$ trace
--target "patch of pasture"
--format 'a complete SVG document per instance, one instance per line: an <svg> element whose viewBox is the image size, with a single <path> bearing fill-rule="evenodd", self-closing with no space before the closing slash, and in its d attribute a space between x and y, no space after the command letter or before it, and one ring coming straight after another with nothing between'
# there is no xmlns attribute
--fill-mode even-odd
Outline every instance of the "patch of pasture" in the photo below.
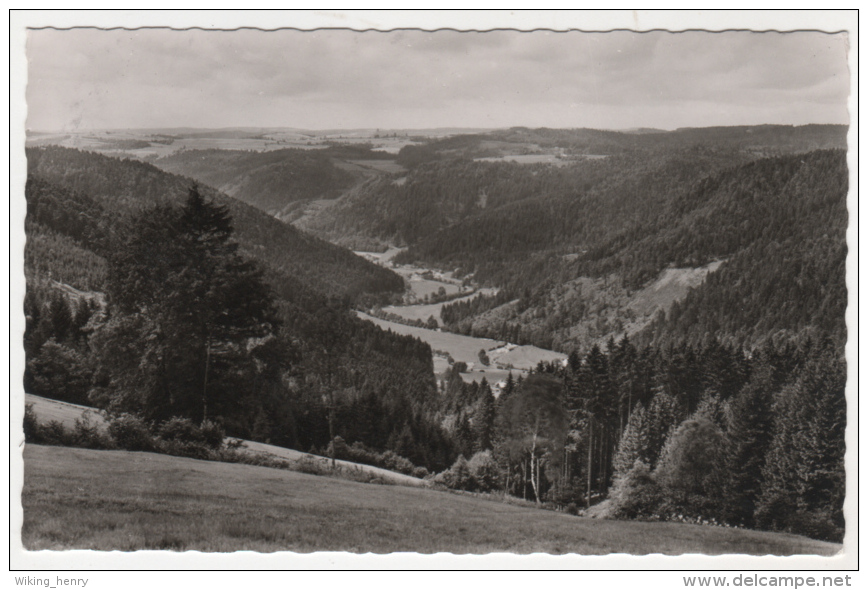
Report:
<svg viewBox="0 0 868 590"><path fill-rule="evenodd" d="M25 394L25 405L32 405L33 410L40 423L47 423L55 420L68 428L74 427L75 421L82 418L83 414L88 416L93 424L100 426L105 426L105 420L96 408L89 407L56 400L48 399L30 394Z"/></svg>
<svg viewBox="0 0 868 590"><path fill-rule="evenodd" d="M159 550L216 552L333 551L386 553L404 551L424 553L450 552L459 554L501 552L599 555L612 553L681 555L686 553L776 555L806 554L833 555L842 547L793 535L681 524L594 520L473 496L412 487L364 484L334 478L253 466L202 461L154 454L25 445L24 461L22 545L28 550Z"/></svg>
<svg viewBox="0 0 868 590"><path fill-rule="evenodd" d="M430 317L434 317L440 327L443 325L440 315L443 306L450 304L469 301L480 295L490 296L497 293L497 289L484 288L466 296L439 303L431 304L424 304L400 306L388 306L383 308L384 312L391 313L409 320L418 320L427 321Z"/></svg>
<svg viewBox="0 0 868 590"><path fill-rule="evenodd" d="M535 346L526 345L524 346L516 346L510 350L498 353L490 353L489 356L492 365L498 365L502 367L514 366L519 368L530 369L536 367L540 361L547 363L554 361L560 362L567 358L566 354L539 348Z"/></svg>
<svg viewBox="0 0 868 590"><path fill-rule="evenodd" d="M500 352L493 356L489 353L490 367L483 366L479 360L479 351L484 349L486 352L506 346L506 342L485 338L479 338L435 330L410 326L377 318L357 311L357 316L373 322L382 328L390 330L395 333L413 336L429 344L433 350L448 352L456 362L465 362L473 370L468 373L476 376L473 380L479 380L483 375L479 374L483 369L504 377L509 372L508 365L520 370L531 370L541 361L563 360L566 355L532 346L517 346L506 352ZM487 380L493 380L486 375Z"/></svg>
<svg viewBox="0 0 868 590"><path fill-rule="evenodd" d="M485 338L478 338L434 330L430 330L387 321L356 311L357 316L361 318L372 322L384 329L389 330L395 333L413 336L429 344L433 350L448 352L456 362L464 362L468 364L479 364L478 354L481 349L488 350L502 345L503 342Z"/></svg>
<svg viewBox="0 0 868 590"><path fill-rule="evenodd" d="M352 163L363 167L377 170L386 173L401 173L407 171L404 167L392 160L378 160L348 160Z"/></svg>
<svg viewBox="0 0 868 590"><path fill-rule="evenodd" d="M509 162L526 165L535 164L548 164L562 166L570 164L572 162L560 158L552 154L527 154L523 155L507 155L496 157L492 157L476 158L475 161L488 162Z"/></svg>

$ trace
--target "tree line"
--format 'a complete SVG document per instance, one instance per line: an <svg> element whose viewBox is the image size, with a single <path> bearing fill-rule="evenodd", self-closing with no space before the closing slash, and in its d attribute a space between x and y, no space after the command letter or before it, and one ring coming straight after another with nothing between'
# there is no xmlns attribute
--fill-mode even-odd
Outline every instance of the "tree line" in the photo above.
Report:
<svg viewBox="0 0 868 590"><path fill-rule="evenodd" d="M798 345L766 346L749 354L711 340L699 349L688 345L638 348L625 338L581 355L573 352L565 366L542 364L525 380L509 381L495 400L488 386L448 381L444 410L461 456L438 480L446 485L477 491L501 490L514 496L607 517L695 522L793 532L839 542L843 536L844 450L846 368L841 350L830 341L805 340Z"/></svg>

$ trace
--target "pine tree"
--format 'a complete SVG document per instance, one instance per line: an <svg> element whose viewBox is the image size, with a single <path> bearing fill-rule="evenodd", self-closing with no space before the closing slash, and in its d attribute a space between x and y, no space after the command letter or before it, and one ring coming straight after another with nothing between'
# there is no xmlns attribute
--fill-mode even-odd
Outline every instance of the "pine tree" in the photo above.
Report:
<svg viewBox="0 0 868 590"><path fill-rule="evenodd" d="M55 292L49 302L47 313L47 317L50 327L50 336L59 342L64 342L70 338L73 334L74 326L74 319L68 303L65 297Z"/></svg>
<svg viewBox="0 0 868 590"><path fill-rule="evenodd" d="M616 480L625 476L633 467L637 460L646 462L648 454L648 430L646 426L646 413L643 405L640 401L634 409L620 438L613 461L614 479Z"/></svg>
<svg viewBox="0 0 868 590"><path fill-rule="evenodd" d="M674 397L661 388L658 388L646 411L644 425L646 432L643 437L647 442L647 454L644 460L652 470L656 467L663 446L669 435L681 421L684 413L683 408Z"/></svg>
<svg viewBox="0 0 868 590"><path fill-rule="evenodd" d="M727 412L727 437L726 482L725 491L727 519L735 524L751 526L763 479L763 467L773 432L772 399L780 384L775 381L773 368L766 362L758 361L752 372L751 380L733 400Z"/></svg>
<svg viewBox="0 0 868 590"><path fill-rule="evenodd" d="M484 379L480 387L479 400L474 418L475 440L475 448L476 452L490 450L492 446L495 412L495 401L490 388Z"/></svg>
<svg viewBox="0 0 868 590"><path fill-rule="evenodd" d="M817 538L840 541L843 534L843 507L845 476L844 464L846 413L845 387L846 371L844 360L829 342L813 348L808 354L808 359L794 383L782 388L773 405L775 417L774 433L763 471L764 481L755 516L760 526L810 535Z"/></svg>
<svg viewBox="0 0 868 590"><path fill-rule="evenodd" d="M256 349L275 333L276 323L271 292L258 265L238 253L227 208L206 202L194 185L182 209L163 205L134 219L123 238L116 245L110 261L107 289L111 317L95 339L105 371L110 377L108 388L96 396L113 407L142 412L150 418L162 419L174 415L203 420L215 414L230 415L237 410L238 390L247 386L243 368L252 369Z"/></svg>

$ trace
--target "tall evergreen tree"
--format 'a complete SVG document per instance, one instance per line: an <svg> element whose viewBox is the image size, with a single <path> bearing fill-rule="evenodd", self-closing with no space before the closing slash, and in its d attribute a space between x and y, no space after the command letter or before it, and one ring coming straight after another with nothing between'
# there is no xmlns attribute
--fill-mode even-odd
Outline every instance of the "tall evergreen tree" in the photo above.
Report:
<svg viewBox="0 0 868 590"><path fill-rule="evenodd" d="M613 461L614 479L623 478L633 467L637 460L647 463L647 459L649 447L648 436L648 430L646 426L646 413L643 405L640 401L634 409L620 438Z"/></svg>
<svg viewBox="0 0 868 590"><path fill-rule="evenodd" d="M734 399L727 413L727 447L725 496L727 500L727 519L736 524L751 526L763 479L763 467L773 432L772 400L776 390L781 386L775 382L771 365L761 361L753 369L751 380Z"/></svg>
<svg viewBox="0 0 868 590"><path fill-rule="evenodd" d="M227 208L206 202L194 185L182 209L164 205L133 220L126 235L118 241L110 261L107 290L112 317L96 339L108 383L106 390L96 396L109 406L138 411L158 420L177 414L202 421L217 414L230 414L237 409L237 389L247 387L241 367L249 367L258 347L274 334L277 323L270 289L264 280L262 270L252 261L238 253L238 246L232 239L232 224Z"/></svg>
<svg viewBox="0 0 868 590"><path fill-rule="evenodd" d="M844 454L845 450L846 401L845 397L846 375L845 363L834 346L827 342L814 347L794 383L783 388L777 396L773 409L775 416L774 434L763 471L764 481L755 517L761 526L801 533L820 538L840 541L843 534L843 505L845 482Z"/></svg>
<svg viewBox="0 0 868 590"><path fill-rule="evenodd" d="M484 377L479 389L479 400L474 418L474 424L476 444L475 448L476 452L486 451L492 449L495 412L495 401L491 389Z"/></svg>

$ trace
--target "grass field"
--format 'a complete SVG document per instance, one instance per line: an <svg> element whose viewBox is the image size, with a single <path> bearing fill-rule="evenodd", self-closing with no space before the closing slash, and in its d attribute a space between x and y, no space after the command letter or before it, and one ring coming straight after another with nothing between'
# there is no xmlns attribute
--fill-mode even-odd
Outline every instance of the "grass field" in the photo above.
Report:
<svg viewBox="0 0 868 590"><path fill-rule="evenodd" d="M43 424L52 421L59 422L68 428L74 428L76 420L87 414L93 424L105 428L105 419L93 408L45 398L25 393L25 403L32 406L38 421ZM318 462L326 469L330 466L330 458L313 455L296 450L253 441L243 440L240 450L255 454L266 455L287 461L296 462L305 457ZM422 479L378 467L341 460L336 460L336 466L345 472L357 472L361 471L375 475L385 482L399 485L420 486L427 485Z"/></svg>
<svg viewBox="0 0 868 590"><path fill-rule="evenodd" d="M442 321L440 317L441 310L444 305L468 301L473 299L481 294L488 296L496 294L496 290L487 288L483 288L466 296L440 303L399 306L388 306L383 308L383 311L397 315L410 320L415 320L419 319L425 321L430 317L434 317L437 321L438 325L442 325Z"/></svg>
<svg viewBox="0 0 868 590"><path fill-rule="evenodd" d="M47 423L53 421L59 422L68 428L74 427L76 420L81 418L85 413L94 425L104 426L105 421L96 409L89 407L56 400L52 400L30 394L25 394L25 404L31 405L40 423Z"/></svg>
<svg viewBox="0 0 868 590"><path fill-rule="evenodd" d="M484 338L479 338L409 326L377 318L357 311L359 317L374 322L382 328L391 330L396 333L414 336L428 343L432 349L449 352L455 361L473 364L474 369L487 369L479 364L478 352L482 349L487 351L502 346L505 342ZM565 359L566 355L532 346L520 346L501 355L489 355L493 372L496 364L511 364L517 369L530 369L536 367L539 361L548 361ZM486 378L491 381L491 377Z"/></svg>
<svg viewBox="0 0 868 590"><path fill-rule="evenodd" d="M555 154L528 154L526 155L508 155L496 157L490 157L476 158L475 161L492 162L510 162L520 164L552 164L558 166L565 166L572 162L558 158Z"/></svg>
<svg viewBox="0 0 868 590"><path fill-rule="evenodd" d="M789 535L669 523L647 523L592 520L470 496L417 488L365 484L262 467L209 462L151 454L27 445L24 450L23 544L28 550L53 549L139 550L150 549L221 551L248 550L266 552L285 550L308 552L320 550L385 553L396 551L470 553L508 552L519 553L637 554L740 553L761 555L834 554L841 546Z"/></svg>
<svg viewBox="0 0 868 590"><path fill-rule="evenodd" d="M351 162L360 166L373 169L381 172L390 173L401 173L406 171L406 168L397 163L393 160L348 160Z"/></svg>
<svg viewBox="0 0 868 590"><path fill-rule="evenodd" d="M502 342L484 338L477 338L404 325L379 319L357 311L359 317L373 322L382 328L391 330L396 333L414 336L428 343L432 349L449 352L455 361L479 364L478 354L481 349L489 350L504 344Z"/></svg>

